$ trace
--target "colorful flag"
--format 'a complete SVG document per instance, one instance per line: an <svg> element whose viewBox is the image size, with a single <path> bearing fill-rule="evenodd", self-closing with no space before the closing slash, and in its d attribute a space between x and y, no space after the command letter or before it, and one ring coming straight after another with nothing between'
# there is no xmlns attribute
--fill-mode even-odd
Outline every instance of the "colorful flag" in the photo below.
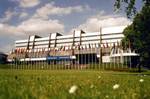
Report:
<svg viewBox="0 0 150 99"><path fill-rule="evenodd" d="M80 46L80 50L83 50L83 46L81 44Z"/></svg>
<svg viewBox="0 0 150 99"><path fill-rule="evenodd" d="M106 42L106 47L109 48L108 42Z"/></svg>
<svg viewBox="0 0 150 99"><path fill-rule="evenodd" d="M114 49L116 46L114 41L113 46Z"/></svg>
<svg viewBox="0 0 150 99"><path fill-rule="evenodd" d="M117 43L117 47L120 47L120 44L118 40Z"/></svg>
<svg viewBox="0 0 150 99"><path fill-rule="evenodd" d="M103 42L103 48L105 48L105 44Z"/></svg>
<svg viewBox="0 0 150 99"><path fill-rule="evenodd" d="M91 45L89 43L88 45L89 49L91 49Z"/></svg>
<svg viewBox="0 0 150 99"><path fill-rule="evenodd" d="M96 48L99 48L100 47L99 43L96 43Z"/></svg>

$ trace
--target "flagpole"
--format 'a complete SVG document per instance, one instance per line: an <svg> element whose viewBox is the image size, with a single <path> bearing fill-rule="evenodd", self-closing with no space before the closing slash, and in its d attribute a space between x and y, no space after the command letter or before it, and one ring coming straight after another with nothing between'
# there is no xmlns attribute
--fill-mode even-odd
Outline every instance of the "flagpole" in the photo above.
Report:
<svg viewBox="0 0 150 99"><path fill-rule="evenodd" d="M97 53L96 48L96 42L94 45L94 50L95 56L94 54L95 58L94 64L95 66L96 71L97 69L97 64L96 57L97 59L97 55L96 51Z"/></svg>
<svg viewBox="0 0 150 99"><path fill-rule="evenodd" d="M20 53L21 49L19 47L19 53L17 63L17 69L19 69L19 67L20 63L19 65L20 59Z"/></svg>
<svg viewBox="0 0 150 99"><path fill-rule="evenodd" d="M99 34L100 38L100 53L99 51L100 55L99 60L100 66L102 66L102 50L101 46L102 42L102 27L100 27L100 36Z"/></svg>
<svg viewBox="0 0 150 99"><path fill-rule="evenodd" d="M107 62L103 62L103 70L105 70L106 66L105 67L106 63ZM105 54L106 48L105 43L103 43L104 52ZM103 57L102 58L103 60Z"/></svg>
<svg viewBox="0 0 150 99"><path fill-rule="evenodd" d="M93 64L93 44L91 42L91 62L92 60L91 65L92 69L94 69Z"/></svg>
<svg viewBox="0 0 150 99"><path fill-rule="evenodd" d="M99 64L98 68L100 71L100 47L101 45L99 41L98 46L98 56L99 54L98 59L98 66Z"/></svg>
<svg viewBox="0 0 150 99"><path fill-rule="evenodd" d="M82 49L83 51L82 46L81 44L80 47L80 57L81 55L80 59L81 57L80 61L81 59L80 69L84 68L83 67L83 56Z"/></svg>
<svg viewBox="0 0 150 99"><path fill-rule="evenodd" d="M91 44L89 42L90 52L89 57L90 61L89 59L90 63L90 69L92 69L92 51Z"/></svg>
<svg viewBox="0 0 150 99"><path fill-rule="evenodd" d="M130 70L131 68L131 55L129 54L129 60ZM129 53L132 53L131 52L131 44L129 39Z"/></svg>
<svg viewBox="0 0 150 99"><path fill-rule="evenodd" d="M117 69L119 69L119 48L118 50L119 44L117 40L117 46L116 44L117 48L117 51L116 51L118 55L116 61L117 59Z"/></svg>
<svg viewBox="0 0 150 99"><path fill-rule="evenodd" d="M109 43L109 49L110 59L109 66L109 70L111 67L111 57L112 59L111 54L111 43Z"/></svg>
<svg viewBox="0 0 150 99"><path fill-rule="evenodd" d="M55 50L55 58L56 56L58 57L60 56L57 56L57 49L58 50L56 45ZM56 58L55 63L55 70L57 70L57 61L60 59L57 60Z"/></svg>
<svg viewBox="0 0 150 99"><path fill-rule="evenodd" d="M108 47L108 43L106 41L106 47L107 51L106 49L107 53L107 58L108 56L108 52L109 48ZM108 69L108 61L106 61L106 69Z"/></svg>
<svg viewBox="0 0 150 99"><path fill-rule="evenodd" d="M85 69L87 69L86 58L86 54L87 50L86 47L86 43L84 46L84 52L85 50L84 55L84 61Z"/></svg>
<svg viewBox="0 0 150 99"><path fill-rule="evenodd" d="M89 44L87 44L87 51L88 49L87 53L88 51L87 56L87 68L90 69L90 65L89 62L90 64L89 56L90 52L89 48Z"/></svg>

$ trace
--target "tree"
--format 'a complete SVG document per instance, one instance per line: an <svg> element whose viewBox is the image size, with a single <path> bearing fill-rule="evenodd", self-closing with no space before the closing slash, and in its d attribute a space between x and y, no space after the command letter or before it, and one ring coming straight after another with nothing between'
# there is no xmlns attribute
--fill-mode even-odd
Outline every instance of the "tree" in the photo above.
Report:
<svg viewBox="0 0 150 99"><path fill-rule="evenodd" d="M133 20L133 23L126 28L123 33L124 33L125 36L123 40L124 43L128 44L128 41L132 42L131 43L131 48L136 51L136 52L140 54L141 60L141 64L146 66L148 67L150 63L150 3L146 3L145 4L140 12L136 14ZM147 0L143 0L145 1ZM148 2L148 0L146 1Z"/></svg>
<svg viewBox="0 0 150 99"><path fill-rule="evenodd" d="M121 8L121 5L125 5L125 11L128 18L130 18L130 17L135 15L137 11L135 5L135 4L137 0L116 0L114 6L116 11L117 10ZM142 0L144 4L142 5L150 5L150 0Z"/></svg>

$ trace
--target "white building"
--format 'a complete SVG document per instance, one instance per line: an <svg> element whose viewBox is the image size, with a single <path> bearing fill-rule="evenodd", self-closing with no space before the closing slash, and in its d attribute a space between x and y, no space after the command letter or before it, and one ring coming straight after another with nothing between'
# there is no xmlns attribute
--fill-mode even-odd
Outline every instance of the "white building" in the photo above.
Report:
<svg viewBox="0 0 150 99"><path fill-rule="evenodd" d="M118 60L120 62L124 62L124 56L128 57L129 56L137 56L137 54L131 52L130 49L125 52L122 50L121 45L121 41L124 36L122 32L126 26L118 26L116 27L110 27L102 28L97 32L86 33L82 30L78 31L73 31L75 32L70 35L63 35L59 33L51 33L46 37L41 37L36 35L32 36L29 36L29 38L24 40L19 40L15 41L15 51L10 55L9 60L11 61L15 58L16 58L21 61L50 61L55 61L59 62L64 60L68 60L70 62L74 60L74 62L78 62L80 64L86 64L92 62L92 61L97 62L105 62L103 63L110 62L114 62L115 57L119 57Z"/></svg>

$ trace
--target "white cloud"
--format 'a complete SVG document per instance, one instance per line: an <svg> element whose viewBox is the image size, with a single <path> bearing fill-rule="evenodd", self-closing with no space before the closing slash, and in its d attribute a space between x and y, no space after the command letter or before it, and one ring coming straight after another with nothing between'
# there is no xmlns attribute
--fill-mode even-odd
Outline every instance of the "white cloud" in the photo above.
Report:
<svg viewBox="0 0 150 99"><path fill-rule="evenodd" d="M37 34L42 35L47 34L53 32L63 32L64 30L64 25L62 24L57 20L50 20L34 19L31 19L24 21L20 24L17 26L13 26L6 24L0 24L0 34L3 35L11 35L20 36L24 36L27 32L28 34L26 35Z"/></svg>
<svg viewBox="0 0 150 99"><path fill-rule="evenodd" d="M20 7L27 8L36 6L41 2L38 0L20 0L19 3L20 3Z"/></svg>
<svg viewBox="0 0 150 99"><path fill-rule="evenodd" d="M78 5L80 6L66 7L59 7L54 5L54 2L53 2L46 4L42 7L38 9L37 9L35 14L34 17L39 17L47 19L49 15L65 15L69 14L73 12L82 12L82 11L90 9L88 6L82 6Z"/></svg>
<svg viewBox="0 0 150 99"><path fill-rule="evenodd" d="M19 24L20 25L14 26L8 24L0 23L0 35L1 39L3 36L7 41L6 43L3 39L3 41L0 41L1 42L5 42L1 44L0 44L2 49L4 49L0 51L6 52L10 51L12 46L12 42L9 42L9 44L8 44L8 40L11 41L9 40L25 39L29 35L34 35L36 34L42 36L46 36L50 33L57 32L63 32L64 30L64 25L59 22L61 21L57 20L51 20L35 19L31 19L33 18L26 20ZM10 38L6 38L8 36Z"/></svg>
<svg viewBox="0 0 150 99"><path fill-rule="evenodd" d="M92 32L99 31L99 28L102 27L118 26L123 25L127 25L131 24L131 21L125 17L117 15L103 15L103 13L96 15L91 17L86 20L86 22L80 25L76 28L75 29L81 29L85 31ZM73 31L74 29L70 30Z"/></svg>
<svg viewBox="0 0 150 99"><path fill-rule="evenodd" d="M42 34L43 35L44 33L48 34L46 33L55 32L63 32L64 30L64 25L62 24L57 20L50 20L36 19L30 19L28 20L27 20L21 23L18 27L18 28L23 30L28 33L37 34Z"/></svg>
<svg viewBox="0 0 150 99"><path fill-rule="evenodd" d="M19 27L8 25L9 24L4 24L0 23L0 35L3 36L1 35L6 35L11 36L9 35L13 36L11 35L16 36L20 36L24 35L23 30L18 28Z"/></svg>
<svg viewBox="0 0 150 99"><path fill-rule="evenodd" d="M8 22L14 15L18 15L17 14L15 11L7 10L4 14L3 18L0 18L0 22Z"/></svg>
<svg viewBox="0 0 150 99"><path fill-rule="evenodd" d="M20 13L19 18L22 18L20 19L25 18L28 16L28 13L25 12L21 12L23 13Z"/></svg>

